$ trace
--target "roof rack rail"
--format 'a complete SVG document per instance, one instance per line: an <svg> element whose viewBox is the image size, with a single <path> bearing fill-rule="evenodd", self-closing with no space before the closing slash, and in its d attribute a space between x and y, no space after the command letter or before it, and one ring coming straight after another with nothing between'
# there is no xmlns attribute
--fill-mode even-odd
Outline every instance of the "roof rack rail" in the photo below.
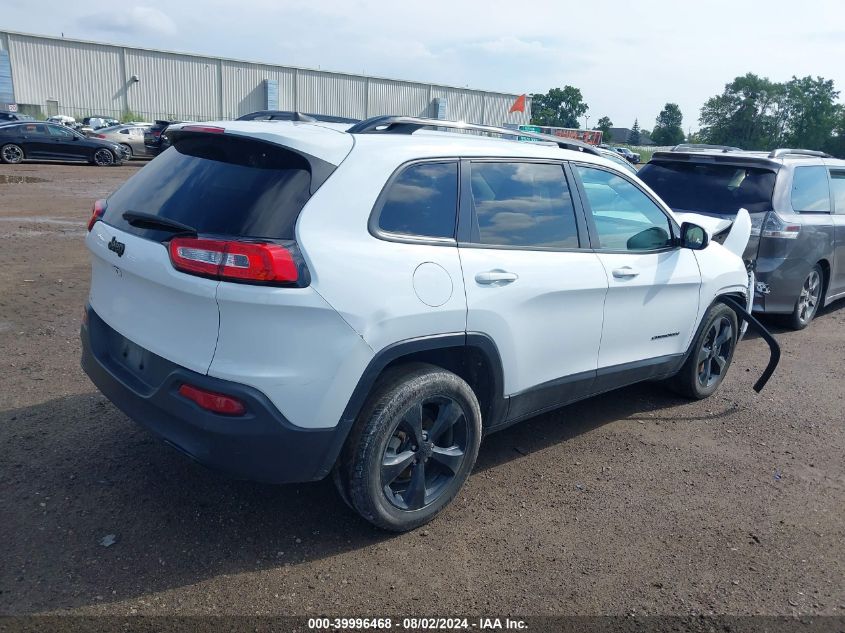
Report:
<svg viewBox="0 0 845 633"><path fill-rule="evenodd" d="M364 120L349 128L347 132L355 134L411 134L420 129L428 127L475 131L501 135L524 137L555 144L562 149L568 149L597 155L601 154L592 146L577 140L515 129L454 121L420 117L402 116L378 116Z"/></svg>
<svg viewBox="0 0 845 633"><path fill-rule="evenodd" d="M741 148L731 146L708 144L681 143L675 146L670 150L674 152L689 151L721 150L722 152L741 151Z"/></svg>
<svg viewBox="0 0 845 633"><path fill-rule="evenodd" d="M802 149L779 148L772 151L768 156L770 158L779 158L788 155L796 155L812 157L828 158L832 158L831 155L821 151Z"/></svg>

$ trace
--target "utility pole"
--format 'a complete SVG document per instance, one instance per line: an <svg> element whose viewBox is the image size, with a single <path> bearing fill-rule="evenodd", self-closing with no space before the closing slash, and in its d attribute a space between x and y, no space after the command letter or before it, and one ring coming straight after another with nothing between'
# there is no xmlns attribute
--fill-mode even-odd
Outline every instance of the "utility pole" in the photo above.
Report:
<svg viewBox="0 0 845 633"><path fill-rule="evenodd" d="M588 123L590 118L589 115L584 114L585 120L585 130L588 130L589 128Z"/></svg>

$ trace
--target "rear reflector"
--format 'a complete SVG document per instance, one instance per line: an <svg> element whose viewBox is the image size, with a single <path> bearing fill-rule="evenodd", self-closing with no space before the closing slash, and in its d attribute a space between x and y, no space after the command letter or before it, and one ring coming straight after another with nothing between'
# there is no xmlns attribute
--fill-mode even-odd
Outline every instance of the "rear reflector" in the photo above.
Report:
<svg viewBox="0 0 845 633"><path fill-rule="evenodd" d="M183 272L225 280L286 283L295 283L298 279L298 270L291 251L280 245L272 243L216 240L199 238L177 237L170 240L169 253L173 267Z"/></svg>
<svg viewBox="0 0 845 633"><path fill-rule="evenodd" d="M189 125L178 129L181 131L200 132L211 133L225 133L225 128L218 127L214 126Z"/></svg>
<svg viewBox="0 0 845 633"><path fill-rule="evenodd" d="M194 402L202 408L215 413L225 415L239 416L244 414L246 409L243 403L236 398L216 392L206 390L187 384L182 384L178 391L180 395Z"/></svg>
<svg viewBox="0 0 845 633"><path fill-rule="evenodd" d="M87 229L89 233L96 222L102 218L105 212L107 205L107 201L103 199L94 202L92 210L92 214L88 222Z"/></svg>

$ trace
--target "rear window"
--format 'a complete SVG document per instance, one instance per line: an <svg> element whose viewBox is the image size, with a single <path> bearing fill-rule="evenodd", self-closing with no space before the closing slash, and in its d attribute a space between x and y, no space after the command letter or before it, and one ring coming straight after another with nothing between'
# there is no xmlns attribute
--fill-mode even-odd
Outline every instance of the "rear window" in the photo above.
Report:
<svg viewBox="0 0 845 633"><path fill-rule="evenodd" d="M700 212L734 216L741 207L752 213L772 210L772 199L777 173L767 169L733 165L669 162L651 162L643 167L637 175L648 185L673 209L679 211Z"/></svg>
<svg viewBox="0 0 845 633"><path fill-rule="evenodd" d="M293 240L296 221L301 210L310 197L311 175L308 162L298 154L276 145L228 136L201 135L183 138L142 169L109 198L104 220L117 228L152 239L164 239L170 233L153 229L132 227L121 216L128 211L150 214L178 222L195 228L199 234Z"/></svg>

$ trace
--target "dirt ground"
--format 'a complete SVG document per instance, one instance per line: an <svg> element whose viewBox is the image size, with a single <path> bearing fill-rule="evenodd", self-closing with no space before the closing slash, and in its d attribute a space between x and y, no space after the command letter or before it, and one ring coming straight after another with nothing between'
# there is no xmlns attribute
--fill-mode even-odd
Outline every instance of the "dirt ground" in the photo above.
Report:
<svg viewBox="0 0 845 633"><path fill-rule="evenodd" d="M140 164L112 168L29 164L0 167L0 504L3 537L0 555L0 614L60 613L97 614L499 615L582 614L845 614L845 304L832 305L804 332L775 331L783 349L783 361L769 386L759 396L750 389L768 359L767 345L753 336L741 343L727 381L713 398L696 403L680 400L654 384L635 386L536 418L484 440L475 473L453 504L426 528L399 537L376 531L349 511L335 495L331 482L276 487L229 480L194 464L132 423L96 391L79 367L78 327L88 288L89 265L82 241L92 202L118 187ZM100 540L114 534L117 543L105 548Z"/></svg>

